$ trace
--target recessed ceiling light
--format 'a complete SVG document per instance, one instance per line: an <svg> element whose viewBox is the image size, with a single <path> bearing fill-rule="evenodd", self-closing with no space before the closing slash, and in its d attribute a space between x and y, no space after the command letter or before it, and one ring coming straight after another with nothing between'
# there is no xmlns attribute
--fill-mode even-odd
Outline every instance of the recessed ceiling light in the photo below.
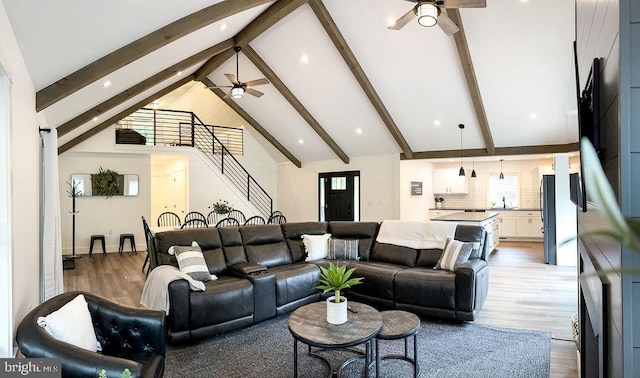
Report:
<svg viewBox="0 0 640 378"><path fill-rule="evenodd" d="M298 142L300 144L304 144L304 140L303 139L299 139Z"/></svg>
<svg viewBox="0 0 640 378"><path fill-rule="evenodd" d="M519 0L522 4L523 2L523 4L528 2L528 0Z"/></svg>
<svg viewBox="0 0 640 378"><path fill-rule="evenodd" d="M356 131L357 134L362 134L363 130L361 128L357 128Z"/></svg>
<svg viewBox="0 0 640 378"><path fill-rule="evenodd" d="M534 113L530 115L530 119L534 120L537 119L537 115Z"/></svg>
<svg viewBox="0 0 640 378"><path fill-rule="evenodd" d="M387 24L388 27L394 26L396 22L396 19L392 18L389 18Z"/></svg>
<svg viewBox="0 0 640 378"><path fill-rule="evenodd" d="M304 53L302 54L300 59L302 63L308 64L309 62L309 58L306 53L305 55Z"/></svg>
<svg viewBox="0 0 640 378"><path fill-rule="evenodd" d="M93 117L93 121L95 122L98 121L98 117L96 116L97 117Z"/></svg>
<svg viewBox="0 0 640 378"><path fill-rule="evenodd" d="M220 25L220 29L221 31L226 29L227 28L227 24L224 24L224 23Z"/></svg>
<svg viewBox="0 0 640 378"><path fill-rule="evenodd" d="M110 87L112 83L111 82L110 80L106 80L103 84L103 85L105 88Z"/></svg>
<svg viewBox="0 0 640 378"><path fill-rule="evenodd" d="M176 76L181 76L182 75L182 71L178 71L176 74Z"/></svg>
<svg viewBox="0 0 640 378"><path fill-rule="evenodd" d="M433 124L435 125L433 126L440 126L441 124L442 123L438 120L435 120Z"/></svg>

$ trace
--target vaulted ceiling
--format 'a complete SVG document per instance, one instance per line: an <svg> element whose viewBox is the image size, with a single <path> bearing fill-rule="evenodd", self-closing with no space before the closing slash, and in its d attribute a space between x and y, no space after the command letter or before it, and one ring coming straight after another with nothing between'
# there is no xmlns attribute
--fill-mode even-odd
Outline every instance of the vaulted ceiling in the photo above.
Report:
<svg viewBox="0 0 640 378"><path fill-rule="evenodd" d="M88 2L84 0L47 1L29 0L2 0L37 92L36 104L50 126L58 128L60 153L113 124L118 119L160 97L177 99L186 92L195 93L219 113L234 113L264 136L276 148L280 160L289 160L299 166L307 162L339 158L346 163L353 157L401 152L403 159L459 156L461 137L458 123L466 126L462 134L465 156L483 156L576 151L578 139L572 47L574 36L574 3L570 1L536 0L487 0L487 8L448 10L449 17L463 30L449 37L438 28L420 27L415 20L397 32L386 27L413 7L414 2L399 0L193 0L177 3L173 0ZM236 73L235 44L244 48L238 57L241 81L267 77L272 84L257 87L265 96L220 100L225 91L204 87L229 84L223 73Z"/></svg>

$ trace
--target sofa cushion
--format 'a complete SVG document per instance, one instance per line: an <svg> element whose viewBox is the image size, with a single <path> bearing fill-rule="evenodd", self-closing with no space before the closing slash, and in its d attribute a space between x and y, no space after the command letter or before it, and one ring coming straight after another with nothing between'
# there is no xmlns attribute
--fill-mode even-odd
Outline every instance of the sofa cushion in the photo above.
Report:
<svg viewBox="0 0 640 378"><path fill-rule="evenodd" d="M373 247L370 258L371 261L383 262L393 264L402 265L408 267L416 267L417 250L407 247L390 244L376 242Z"/></svg>
<svg viewBox="0 0 640 378"><path fill-rule="evenodd" d="M302 237L304 248L305 246L306 256L305 261L312 261L322 259L326 259L328 255L329 251L329 239L331 238L331 234L326 233L321 235L312 235L304 234L300 237Z"/></svg>
<svg viewBox="0 0 640 378"><path fill-rule="evenodd" d="M327 233L328 229L328 223L324 222L295 222L291 223L283 223L281 227L291 254L293 262L304 261L306 254L301 236L304 234L313 235L321 235Z"/></svg>
<svg viewBox="0 0 640 378"><path fill-rule="evenodd" d="M329 249L328 253L327 258L331 260L359 260L360 258L358 252L359 239L341 239L331 238L329 241Z"/></svg>
<svg viewBox="0 0 640 378"><path fill-rule="evenodd" d="M442 256L443 250L438 248L432 249L421 249L418 253L418 257L416 263L416 267L434 267L438 262Z"/></svg>
<svg viewBox="0 0 640 378"><path fill-rule="evenodd" d="M217 281L209 281L205 283L206 290L202 292L189 292L190 318L190 329L195 329L225 322L252 315L254 312L254 301L253 286L248 280L227 276L221 276Z"/></svg>
<svg viewBox="0 0 640 378"><path fill-rule="evenodd" d="M188 275L195 280L205 282L216 278L209 273L202 251L197 243L194 240L190 246L173 246L169 248L169 254L176 256L180 270Z"/></svg>
<svg viewBox="0 0 640 378"><path fill-rule="evenodd" d="M254 264L264 265L268 267L273 267L292 263L292 259L283 235L280 225L257 225L253 226L244 226L239 228L241 233L247 258L249 263Z"/></svg>
<svg viewBox="0 0 640 378"><path fill-rule="evenodd" d="M319 284L320 269L316 265L302 262L293 264L280 266L269 269L269 272L275 274L276 280L276 306L279 307L314 294L318 293L319 289L314 288Z"/></svg>
<svg viewBox="0 0 640 378"><path fill-rule="evenodd" d="M348 266L350 269L352 266L355 270L352 277L364 277L362 284L356 285L348 289L350 291L373 297L391 301L394 301L393 283L395 275L404 268L403 267L387 263L375 262L349 261ZM348 297L348 291L345 295Z"/></svg>
<svg viewBox="0 0 640 378"><path fill-rule="evenodd" d="M230 227L222 227L218 229L224 252L229 267L237 264L244 264L248 262L242 241L242 237L238 227L228 226Z"/></svg>
<svg viewBox="0 0 640 378"><path fill-rule="evenodd" d="M360 259L365 261L369 260L370 255L373 242L375 240L379 227L379 223L375 222L359 222L337 221L329 222L329 228L328 232L332 234L332 237L342 239L359 239L358 247Z"/></svg>
<svg viewBox="0 0 640 378"><path fill-rule="evenodd" d="M100 345L97 340L87 302L83 294L79 294L73 299L65 304L57 310L45 316L38 317L37 324L48 332L53 338L93 352L99 350Z"/></svg>
<svg viewBox="0 0 640 378"><path fill-rule="evenodd" d="M206 262L208 269L211 274L220 275L226 271L227 266L219 234L217 228L194 228L192 229L184 229L157 233L155 237L156 239L156 255L159 265L172 265L179 267L175 256L168 255L168 249L172 246L176 245L181 246L189 246L193 241L197 242L201 249Z"/></svg>
<svg viewBox="0 0 640 378"><path fill-rule="evenodd" d="M419 267L402 270L398 272L395 277L394 285L395 299L397 303L409 304L422 307L454 310L456 305L455 295L456 291L455 279L456 275L452 272L444 270L435 270L431 268L425 268Z"/></svg>
<svg viewBox="0 0 640 378"><path fill-rule="evenodd" d="M441 258L435 268L436 269L441 269L453 271L460 265L468 260L475 243L473 242L463 242L451 239L448 239L445 245L444 251Z"/></svg>

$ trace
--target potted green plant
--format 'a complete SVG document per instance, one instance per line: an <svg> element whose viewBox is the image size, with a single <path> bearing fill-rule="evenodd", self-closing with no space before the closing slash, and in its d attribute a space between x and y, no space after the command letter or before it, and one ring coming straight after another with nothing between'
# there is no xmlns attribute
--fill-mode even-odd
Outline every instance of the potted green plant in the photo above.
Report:
<svg viewBox="0 0 640 378"><path fill-rule="evenodd" d="M119 190L120 184L119 174L113 170L103 169L100 165L98 173L91 174L92 190L92 194L98 196L105 196L108 198L118 194Z"/></svg>
<svg viewBox="0 0 640 378"><path fill-rule="evenodd" d="M234 210L234 208L230 205L228 201L219 199L221 200L219 200L213 204L213 211L218 214L224 215L225 214L229 214L230 212Z"/></svg>
<svg viewBox="0 0 640 378"><path fill-rule="evenodd" d="M327 298L327 321L332 324L341 324L347 321L347 299L340 295L342 290L361 283L363 279L362 277L351 278L356 268L346 269L346 265L341 266L330 262L328 268L320 267L321 271L319 281L320 285L315 288L322 290L324 294L333 290L334 296Z"/></svg>

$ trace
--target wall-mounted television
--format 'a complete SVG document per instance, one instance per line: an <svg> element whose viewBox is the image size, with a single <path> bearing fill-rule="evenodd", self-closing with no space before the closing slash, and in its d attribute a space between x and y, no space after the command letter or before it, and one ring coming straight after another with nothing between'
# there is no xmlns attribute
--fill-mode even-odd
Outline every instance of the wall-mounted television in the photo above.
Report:
<svg viewBox="0 0 640 378"><path fill-rule="evenodd" d="M576 42L574 41L573 47L574 53L574 61L576 81L576 94L578 110L578 118L579 140L585 137L591 142L599 156L602 160L602 147L600 116L600 85L601 81L600 58L594 58L583 90L581 88L579 78L579 71ZM572 200L583 212L587 211L588 188L585 187L584 176L584 169L585 165L581 155L581 172L570 178L570 185L577 185L574 192L572 188Z"/></svg>

